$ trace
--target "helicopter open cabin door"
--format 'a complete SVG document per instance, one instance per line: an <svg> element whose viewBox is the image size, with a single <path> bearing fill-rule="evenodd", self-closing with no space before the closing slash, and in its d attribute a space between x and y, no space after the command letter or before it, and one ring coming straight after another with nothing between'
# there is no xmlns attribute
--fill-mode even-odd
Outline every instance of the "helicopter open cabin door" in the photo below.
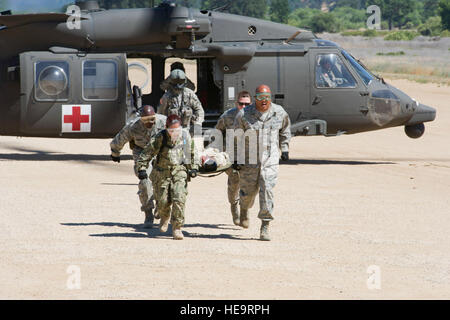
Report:
<svg viewBox="0 0 450 320"><path fill-rule="evenodd" d="M126 101L126 54L77 54L42 52L28 52L20 55L21 83L21 90L20 131L28 135L43 135L56 137L79 138L103 138L110 137L117 133L125 123L127 110Z"/></svg>
<svg viewBox="0 0 450 320"><path fill-rule="evenodd" d="M364 113L367 109L367 89L355 72L336 48L321 48L317 49L311 48L309 53L310 65L311 86L310 105L310 111L312 119L320 119L326 121L327 125L327 130L326 134L331 135L357 130L359 126L365 124Z"/></svg>

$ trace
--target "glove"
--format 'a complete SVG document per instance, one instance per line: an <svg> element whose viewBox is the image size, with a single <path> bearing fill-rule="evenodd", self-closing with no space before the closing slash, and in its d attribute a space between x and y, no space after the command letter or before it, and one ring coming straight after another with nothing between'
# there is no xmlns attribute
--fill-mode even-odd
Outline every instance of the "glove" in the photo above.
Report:
<svg viewBox="0 0 450 320"><path fill-rule="evenodd" d="M111 155L111 158L113 162L121 163L120 162L120 156L116 157L116 156Z"/></svg>
<svg viewBox="0 0 450 320"><path fill-rule="evenodd" d="M147 172L145 170L142 170L138 171L138 177L140 180L144 180L148 178Z"/></svg>
<svg viewBox="0 0 450 320"><path fill-rule="evenodd" d="M288 161L289 159L289 152L282 152L281 156L281 160L284 161Z"/></svg>
<svg viewBox="0 0 450 320"><path fill-rule="evenodd" d="M194 169L190 170L189 171L189 176L192 178L196 178L198 173L198 171Z"/></svg>

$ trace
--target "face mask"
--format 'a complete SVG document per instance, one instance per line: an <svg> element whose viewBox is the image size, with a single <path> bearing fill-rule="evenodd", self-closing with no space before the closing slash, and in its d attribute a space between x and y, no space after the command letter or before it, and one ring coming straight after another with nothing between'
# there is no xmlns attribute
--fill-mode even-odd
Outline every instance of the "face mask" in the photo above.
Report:
<svg viewBox="0 0 450 320"><path fill-rule="evenodd" d="M183 88L180 88L172 87L172 91L176 94L181 94L183 92Z"/></svg>

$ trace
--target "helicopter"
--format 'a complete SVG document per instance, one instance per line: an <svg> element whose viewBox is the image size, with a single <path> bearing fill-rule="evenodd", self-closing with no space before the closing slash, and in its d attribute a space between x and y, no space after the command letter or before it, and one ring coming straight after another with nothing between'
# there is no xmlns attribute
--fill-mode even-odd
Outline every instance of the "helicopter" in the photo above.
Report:
<svg viewBox="0 0 450 320"><path fill-rule="evenodd" d="M164 92L158 85L165 79L164 69L167 58L180 58L195 62L197 69L197 92L205 112L204 129L213 127L222 113L233 107L238 92L245 90L252 92L263 83L272 88L272 101L284 107L290 118L292 135L301 136L334 136L364 132L404 125L406 135L411 138L420 138L425 132L424 123L435 120L437 110L420 103L374 74L348 52L333 42L319 38L310 31L278 23L211 10L201 10L179 6L167 1L155 7L138 9L101 9L96 1L76 2L79 13L45 13L13 15L3 11L0 21L0 135L33 137L72 138L111 138L131 119L142 104L157 105ZM139 86L132 86L128 76L130 58L150 59L151 94L144 94Z"/></svg>

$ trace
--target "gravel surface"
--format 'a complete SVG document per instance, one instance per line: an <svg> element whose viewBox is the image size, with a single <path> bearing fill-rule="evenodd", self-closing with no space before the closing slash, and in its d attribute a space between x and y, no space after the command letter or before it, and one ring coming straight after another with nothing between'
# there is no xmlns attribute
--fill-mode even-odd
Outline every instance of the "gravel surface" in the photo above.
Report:
<svg viewBox="0 0 450 320"><path fill-rule="evenodd" d="M109 140L80 140L0 137L0 299L325 299L450 298L450 144L450 88L398 80L392 83L425 104L437 107L437 120L426 125L426 133L421 139L412 140L405 135L402 127L336 138L312 137L296 137L292 139L289 164L282 165L275 193L275 219L271 225L272 242L258 242L260 221L256 218L258 207L251 209L251 227L246 231L232 224L226 194L226 176L194 179L190 184L186 212L185 241L176 241L156 229L142 230L143 219L137 195L137 180L134 175L129 149L120 165L109 161ZM368 289L367 280L380 278L380 289ZM370 275L371 265L381 273ZM76 288L78 272L80 288Z"/></svg>

